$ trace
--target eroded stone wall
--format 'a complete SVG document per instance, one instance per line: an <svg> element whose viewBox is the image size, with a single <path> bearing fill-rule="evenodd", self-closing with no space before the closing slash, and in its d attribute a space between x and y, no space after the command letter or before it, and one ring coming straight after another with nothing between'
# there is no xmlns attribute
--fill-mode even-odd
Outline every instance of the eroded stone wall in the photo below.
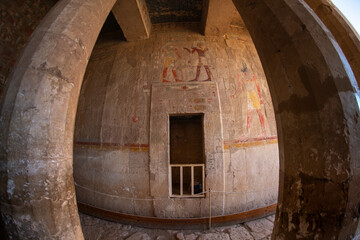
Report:
<svg viewBox="0 0 360 240"><path fill-rule="evenodd" d="M1 13L0 24L1 28L0 35L0 101L2 98L3 92L8 78L11 71L14 66L15 62L19 55L21 50L36 27L51 8L58 0L44 0L40 1L34 0L5 0L0 2L0 15Z"/></svg>
<svg viewBox="0 0 360 240"><path fill-rule="evenodd" d="M206 173L205 188L211 187L213 191L212 196L215 203L212 207L214 215L230 214L265 206L276 202L278 186L278 152L275 119L269 92L264 74L254 46L246 29L234 26L224 37L204 37L198 33L198 25L194 24L169 25L154 25L150 39L136 42L120 42L111 38L100 39L94 50L87 69L80 97L76 122L74 156L74 173L78 201L113 211L144 216L173 217L199 217L208 215L208 197L195 199L169 199L168 171L167 114L182 113L204 113L204 117L213 116L209 123L209 135L205 134L205 142L210 141L213 145L206 153ZM154 98L154 86L161 89L160 94ZM214 91L202 90L204 85L214 87ZM195 88L195 94L189 94ZM161 140L155 141L157 135Z"/></svg>

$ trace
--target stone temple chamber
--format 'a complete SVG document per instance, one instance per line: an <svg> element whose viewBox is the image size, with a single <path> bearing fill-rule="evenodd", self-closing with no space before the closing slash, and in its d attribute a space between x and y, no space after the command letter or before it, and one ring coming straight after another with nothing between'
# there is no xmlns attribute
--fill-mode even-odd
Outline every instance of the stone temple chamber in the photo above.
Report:
<svg viewBox="0 0 360 240"><path fill-rule="evenodd" d="M359 35L330 0L73 0L15 1L2 0L0 4L1 14L0 68L1 132L0 137L1 239L176 239L181 240L232 239L360 239L360 122L359 118L360 46Z"/></svg>

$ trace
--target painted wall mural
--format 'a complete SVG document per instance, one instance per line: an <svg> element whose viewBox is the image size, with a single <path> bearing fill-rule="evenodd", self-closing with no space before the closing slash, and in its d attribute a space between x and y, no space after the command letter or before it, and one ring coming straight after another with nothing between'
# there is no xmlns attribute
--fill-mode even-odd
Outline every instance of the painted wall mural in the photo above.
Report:
<svg viewBox="0 0 360 240"><path fill-rule="evenodd" d="M153 189L145 183L162 176L157 194L164 196L167 192L167 166L163 160L156 169L150 163L166 155L166 143L158 143L150 133L150 127L167 129L162 114L150 109L167 109L172 113L210 113L209 105L217 104L224 135L210 141L216 142L216 146L206 153L207 169L215 169L223 154L224 164L225 191L230 193L224 196L224 207L218 211L226 213L234 213L267 205L277 200L278 163L277 140L275 118L270 95L264 74L254 46L248 33L241 28L231 28L229 33L223 37L204 37L193 30L196 26L184 23L183 25L153 25L152 35L148 40L133 42L118 42L113 40L96 45L89 62L80 97L76 122L74 156L74 174L77 184L86 187L77 189L81 201L95 200L91 204L110 210L137 215L154 216L154 209L161 209L160 216L181 217L191 217L200 216L204 213L200 199L197 204L191 204L193 211L180 211L179 203L171 202L167 197L164 202L152 200L154 196ZM155 102L152 98L154 85L163 90ZM211 128L214 121L210 116L205 127ZM96 182L96 190L106 194L100 194L91 190ZM153 147L154 159L150 161L150 152ZM148 203L141 202L138 198L150 199ZM203 91L201 86L209 85L208 91ZM158 134L166 138L166 131ZM107 198L109 194L117 198ZM86 177L80 170L87 172ZM92 168L96 166L100 171ZM96 204L107 204L102 206Z"/></svg>
<svg viewBox="0 0 360 240"><path fill-rule="evenodd" d="M131 137L124 137L139 132L148 132L144 124L149 113L146 106L144 106L144 101L149 102L150 90L151 83L155 82L172 83L182 83L214 81L218 83L222 106L224 124L229 130L225 135L224 144L236 147L238 142L256 142L260 139L272 139L276 134L275 121L272 113L270 97L263 72L258 70L256 64L261 65L258 60L250 59L250 53L255 50L247 33L239 32L230 33L216 41L209 41L203 37L195 37L183 30L169 41L161 33L152 39L157 39L155 44L149 44L154 50L140 43L131 47L127 46L123 49L114 45L98 46L94 56L105 57L99 53L108 49L112 51L118 48L126 57L120 61L126 71L121 74L129 79L124 81L135 83L130 91L123 93L121 98L129 99L126 95L130 94L133 102L120 112L124 113L117 120L123 122L126 116L134 126L129 129L125 126L124 131L109 132L113 135L119 134L123 137L111 137L113 139L135 139ZM143 137L146 141L138 142L138 144L148 144L147 138ZM187 90L189 86L184 85L182 89ZM232 122L233 117L241 121ZM102 136L98 140L108 141ZM129 144L129 142L120 142L119 144ZM140 127L138 130L130 129ZM165 99L162 104L167 104ZM151 39L146 41L151 43ZM128 43L120 43L126 45Z"/></svg>
<svg viewBox="0 0 360 240"><path fill-rule="evenodd" d="M236 78L237 80L237 85L234 91L230 96L231 99L235 99L238 95L245 94L246 96L246 126L248 131L247 134L248 135L250 130L252 127L252 123L255 117L260 122L261 130L261 135L258 137L262 137L266 136L267 127L265 114L264 113L265 106L264 105L264 100L262 94L262 90L260 85L256 74L248 74L248 70L246 64L243 64L243 68L241 69L241 73L237 74Z"/></svg>
<svg viewBox="0 0 360 240"><path fill-rule="evenodd" d="M209 66L207 62L206 52L210 50L206 47L204 42L198 42L195 46L189 47L175 47L171 45L166 46L162 51L165 55L165 61L163 70L162 75L162 82L187 82L208 81L212 81L212 74ZM183 78L180 78L179 77L179 72L182 72L188 65L194 67L195 76L191 79L186 79L184 78L187 74L181 74Z"/></svg>
<svg viewBox="0 0 360 240"><path fill-rule="evenodd" d="M181 69L181 61L182 57L179 52L178 48L175 48L171 46L167 46L166 49L166 53L165 62L162 75L162 82L171 82L172 80L176 82L180 82L184 81L178 78L177 69Z"/></svg>
<svg viewBox="0 0 360 240"><path fill-rule="evenodd" d="M205 80L202 81L211 81L211 72L206 60L205 54L208 50L207 46L206 48L205 45L206 44L199 42L196 47L192 47L191 50L187 48L183 48L186 50L190 53L193 54L196 52L198 56L198 60L196 68L196 75L195 79L191 80L190 81L190 82L197 81L199 80L200 72L202 69L203 68L206 72L208 78Z"/></svg>

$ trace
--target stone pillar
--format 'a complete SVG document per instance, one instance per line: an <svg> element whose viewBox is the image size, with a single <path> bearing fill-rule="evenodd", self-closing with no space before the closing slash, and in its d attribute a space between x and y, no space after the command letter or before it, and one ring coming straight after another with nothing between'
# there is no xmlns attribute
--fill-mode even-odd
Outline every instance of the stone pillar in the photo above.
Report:
<svg viewBox="0 0 360 240"><path fill-rule="evenodd" d="M327 0L304 0L313 10L321 20L331 32L343 51L349 63L356 78L358 85L360 85L360 39L357 33L342 14L331 1Z"/></svg>
<svg viewBox="0 0 360 240"><path fill-rule="evenodd" d="M227 31L234 16L235 7L232 0L204 0L204 4L201 24L202 28L203 34L207 36L223 36Z"/></svg>
<svg viewBox="0 0 360 240"><path fill-rule="evenodd" d="M112 11L122 30L127 41L132 41L141 40L149 38L151 28L151 24L149 14L146 5L145 0L117 0L117 1L112 10Z"/></svg>
<svg viewBox="0 0 360 240"><path fill-rule="evenodd" d="M1 119L0 123L1 139L0 159L1 213L9 239L83 239L77 208L75 196L72 164L74 123L79 92L88 60L100 30L116 0L70 0L68 1L59 1L44 19L32 36L21 56L10 79L10 84L7 90L1 110Z"/></svg>
<svg viewBox="0 0 360 240"><path fill-rule="evenodd" d="M269 85L276 115L279 143L280 165L280 182L277 215L273 236L274 239L353 239L359 222L360 188L360 173L359 162L360 130L358 96L357 87L348 65L339 47L333 40L331 35L316 16L302 0L258 0L233 0L252 37L262 62Z"/></svg>

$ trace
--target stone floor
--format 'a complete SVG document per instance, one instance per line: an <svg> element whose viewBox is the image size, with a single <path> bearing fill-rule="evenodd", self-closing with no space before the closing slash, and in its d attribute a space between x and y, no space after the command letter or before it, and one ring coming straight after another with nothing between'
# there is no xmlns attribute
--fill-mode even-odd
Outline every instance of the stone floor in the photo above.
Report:
<svg viewBox="0 0 360 240"><path fill-rule="evenodd" d="M141 228L128 225L124 225L103 220L92 217L81 213L80 216L83 232L86 240L123 240L168 240L166 239L175 240L236 240L264 240L271 239L271 235L273 227L274 215L264 218L240 224L223 227L213 228L210 230L203 231L189 230L166 230Z"/></svg>

